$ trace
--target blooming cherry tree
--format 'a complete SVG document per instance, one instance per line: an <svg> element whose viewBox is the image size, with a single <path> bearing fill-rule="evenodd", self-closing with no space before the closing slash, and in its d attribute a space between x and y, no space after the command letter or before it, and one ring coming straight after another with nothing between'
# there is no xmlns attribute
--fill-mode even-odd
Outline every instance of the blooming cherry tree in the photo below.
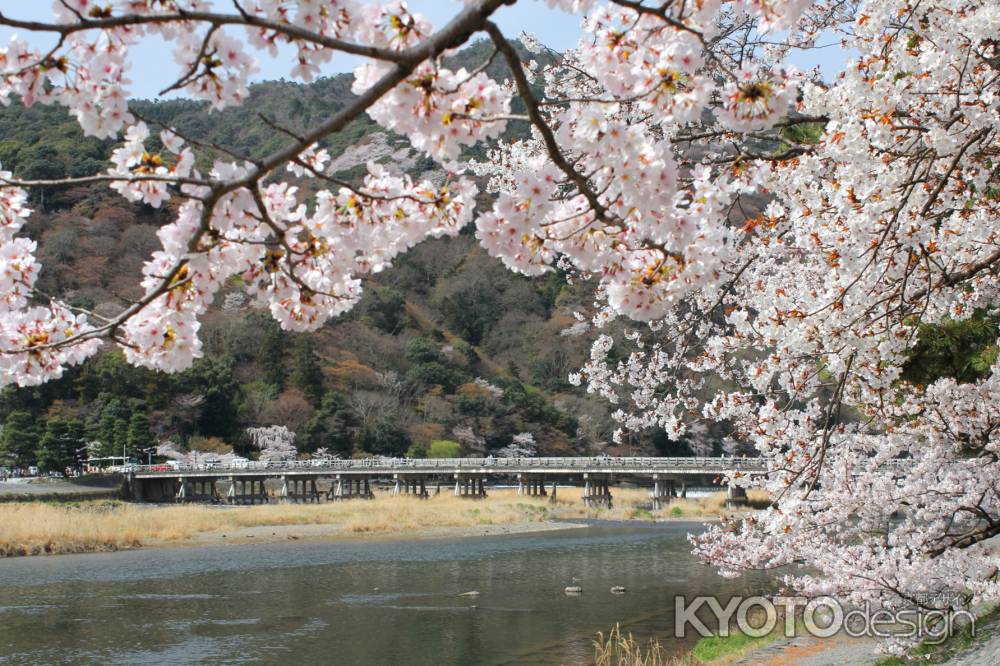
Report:
<svg viewBox="0 0 1000 666"><path fill-rule="evenodd" d="M294 446L295 433L282 425L270 425L272 426L252 427L247 429L247 433L251 439L252 445L260 451L259 459L266 462L294 460L297 455L297 450Z"/></svg>
<svg viewBox="0 0 1000 666"><path fill-rule="evenodd" d="M532 457L537 455L537 448L533 433L524 432L513 435L511 443L497 450L497 455L502 458L513 458Z"/></svg>
<svg viewBox="0 0 1000 666"><path fill-rule="evenodd" d="M106 172L59 182L22 180L0 171L0 384L31 385L56 377L110 340L135 364L174 372L200 355L199 320L229 277L240 276L249 296L289 330L313 330L359 301L362 277L383 270L401 253L427 237L455 234L471 223L482 246L512 269L533 276L556 268L599 284L591 324L598 329L621 317L631 322L623 340L599 330L588 362L572 379L617 404L623 429L663 428L675 439L696 419L724 421L767 462L768 474L734 481L770 490L773 506L743 522L715 527L694 541L697 553L728 571L781 567L788 585L808 594L833 593L890 607L916 603L962 604L998 601L1000 562L985 542L1000 532L998 367L973 384L944 378L924 387L903 381L902 369L923 325L978 316L996 308L1000 267L1000 99L1000 5L982 0L733 1L548 0L548 5L582 16L579 47L557 55L526 35L529 62L491 18L506 0L468 0L438 29L398 0L382 3L341 0L249 0L209 3L198 0L58 0L49 23L0 14L0 26L51 36L51 47L37 50L16 37L0 53L0 103L64 105L88 135L121 139ZM156 127L128 107L130 50L148 38L169 43L179 69L165 86L221 109L243 103L258 53L292 46L291 76L308 82L336 52L359 56L351 102L301 135L285 130L286 146L256 160L217 146L211 152L175 127ZM98 317L36 292L35 243L17 234L30 217L26 193L31 187L105 183L128 199L176 211L139 277L144 295L114 316ZM364 112L442 165L449 175L443 182L420 181L373 163L361 183L343 183L330 173L326 140ZM486 66L454 70L445 57L476 35L485 36L510 73L502 82L489 77ZM851 48L852 60L829 81L787 62L833 38ZM470 163L467 148L485 143L490 160ZM477 213L475 198L483 185L494 199ZM513 137L507 124L525 120L531 133ZM164 150L150 148L154 130Z"/></svg>

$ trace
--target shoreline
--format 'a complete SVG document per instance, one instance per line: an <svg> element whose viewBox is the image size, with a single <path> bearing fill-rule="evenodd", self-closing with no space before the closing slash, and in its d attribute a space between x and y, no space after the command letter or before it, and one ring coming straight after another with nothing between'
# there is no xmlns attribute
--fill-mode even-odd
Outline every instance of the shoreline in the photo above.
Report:
<svg viewBox="0 0 1000 666"><path fill-rule="evenodd" d="M735 513L724 508L725 493L706 498L678 500L656 513L643 507L649 498L640 490L624 489L617 494L614 508L585 507L580 499L563 492L555 503L546 498L519 496L513 491L495 491L486 499L474 501L443 495L421 500L404 496L381 495L374 500L315 504L266 504L251 506L228 506L185 504L137 504L99 500L75 503L0 503L0 557L34 556L172 547L238 545L273 542L384 539L466 538L512 535L557 530L578 529L600 521L649 526L679 522L710 522Z"/></svg>
<svg viewBox="0 0 1000 666"><path fill-rule="evenodd" d="M370 533L348 532L339 524L266 525L245 527L227 531L201 532L188 539L180 540L154 540L134 549L146 549L240 546L298 541L305 543L376 541L416 541L442 539L466 539L480 537L512 536L587 528L592 525L587 523L553 520L541 522L531 522L491 525L452 527L434 527L426 529Z"/></svg>

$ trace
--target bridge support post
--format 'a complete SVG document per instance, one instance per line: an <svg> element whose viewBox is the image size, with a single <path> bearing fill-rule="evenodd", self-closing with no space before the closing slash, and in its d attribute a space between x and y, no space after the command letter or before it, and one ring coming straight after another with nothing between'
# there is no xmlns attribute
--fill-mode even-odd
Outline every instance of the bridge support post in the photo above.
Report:
<svg viewBox="0 0 1000 666"><path fill-rule="evenodd" d="M673 499L677 497L676 487L676 483L674 479L666 478L659 474L653 474L654 487L651 495L653 506L653 510L659 510L665 508Z"/></svg>
<svg viewBox="0 0 1000 666"><path fill-rule="evenodd" d="M612 501L613 497L609 488L610 479L610 475L584 473L584 489L583 500L586 506L591 507L605 507L609 509L612 507Z"/></svg>
<svg viewBox="0 0 1000 666"><path fill-rule="evenodd" d="M343 499L343 476L339 474L334 477L326 498L329 500L336 500Z"/></svg>
<svg viewBox="0 0 1000 666"><path fill-rule="evenodd" d="M485 498L487 494L485 487L485 474L479 473L455 473L455 497L475 498Z"/></svg>
<svg viewBox="0 0 1000 666"><path fill-rule="evenodd" d="M746 490L744 487L736 485L730 482L727 493L726 506L729 508L743 507L747 505L748 501Z"/></svg>
<svg viewBox="0 0 1000 666"><path fill-rule="evenodd" d="M289 487L288 486L289 480L286 474L281 476L282 485L279 494L279 501L283 502L294 501L295 493L293 489L290 499ZM297 484L297 481L293 479L293 484Z"/></svg>
<svg viewBox="0 0 1000 666"><path fill-rule="evenodd" d="M175 500L178 502L183 502L187 500L190 493L188 491L189 481L184 477L178 477L176 483L177 489L175 495Z"/></svg>

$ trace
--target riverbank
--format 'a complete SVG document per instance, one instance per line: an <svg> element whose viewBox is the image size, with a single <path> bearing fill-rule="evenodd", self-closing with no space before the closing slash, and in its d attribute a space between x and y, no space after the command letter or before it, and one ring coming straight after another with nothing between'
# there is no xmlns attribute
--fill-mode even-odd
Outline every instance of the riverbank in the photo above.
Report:
<svg viewBox="0 0 1000 666"><path fill-rule="evenodd" d="M446 492L423 501L412 497L381 494L371 501L357 500L310 505L280 504L235 507L202 505L148 505L101 501L57 504L38 502L0 504L0 557L111 551L153 546L257 543L267 541L303 539L330 539L386 536L421 537L456 537L514 533L574 527L566 521L584 519L619 520L712 520L728 513L723 492L702 498L679 499L661 511L651 512L646 490L615 488L615 506L611 509L585 507L581 499L581 488L559 488L558 500L520 496L512 489L494 490L483 500L460 499Z"/></svg>
<svg viewBox="0 0 1000 666"><path fill-rule="evenodd" d="M55 477L15 478L0 482L0 503L15 502L69 502L101 499L106 500L121 498L121 477L114 475L89 475L71 478Z"/></svg>

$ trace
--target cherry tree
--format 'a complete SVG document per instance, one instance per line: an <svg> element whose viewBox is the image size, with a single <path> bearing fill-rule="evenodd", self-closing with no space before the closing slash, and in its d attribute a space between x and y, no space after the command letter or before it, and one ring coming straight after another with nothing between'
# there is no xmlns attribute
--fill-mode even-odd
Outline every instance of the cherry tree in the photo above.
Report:
<svg viewBox="0 0 1000 666"><path fill-rule="evenodd" d="M311 454L311 459L323 461L332 461L340 458L339 454L332 452L326 447L319 447Z"/></svg>
<svg viewBox="0 0 1000 666"><path fill-rule="evenodd" d="M267 426L247 428L246 432L251 439L252 445L259 450L259 460L267 462L294 460L297 455L297 450L294 446L295 433L282 425Z"/></svg>
<svg viewBox="0 0 1000 666"><path fill-rule="evenodd" d="M713 528L693 541L697 552L726 571L781 568L787 585L805 594L832 593L877 604L946 606L999 600L998 561L985 542L1000 532L997 456L1000 380L996 366L978 382L907 383L900 374L923 326L977 316L996 308L1000 249L998 114L1000 5L983 0L606 0L548 0L548 5L582 16L579 47L557 55L523 35L528 59L492 19L505 0L468 0L438 29L398 0L382 4L337 0L108 0L57 0L50 23L0 15L0 25L51 37L51 47L38 49L15 37L0 53L0 102L64 105L89 135L119 139L107 170L84 178L31 182L0 171L0 384L37 385L95 354L103 343L118 344L132 363L171 372L185 368L200 354L199 321L226 280L239 274L249 296L289 330L312 330L356 304L362 280L425 238L455 234L471 223L482 246L512 269L533 276L555 269L598 283L596 309L580 318L597 330L590 361L571 379L615 403L622 429L662 428L675 439L696 419L724 421L767 462L769 474L734 480L770 490L773 506L746 520ZM145 294L114 316L98 316L36 291L35 242L17 234L30 217L26 192L33 187L105 183L126 198L176 212L139 279ZM193 140L176 127L157 127L128 106L130 51L154 37L171 45L178 77L166 87L221 109L243 103L258 53L292 47L291 77L310 81L337 52L357 56L352 102L300 135L284 129L286 147L257 159ZM324 142L364 112L448 170L444 182L419 181L375 163L358 184L333 177ZM851 50L851 61L831 79L787 64L834 39ZM492 58L471 70L447 66L445 57L479 34L493 44ZM505 63L510 75L500 82L486 73L493 59ZM484 143L490 160L470 163L469 148ZM531 134L518 137L507 130L511 120L527 121ZM484 184L494 201L477 213L475 199ZM604 327L618 318L628 333L615 339ZM164 150L150 152L154 131Z"/></svg>
<svg viewBox="0 0 1000 666"><path fill-rule="evenodd" d="M497 456L504 458L511 458L534 457L537 453L537 448L533 433L523 432L513 436L510 444L497 450Z"/></svg>

